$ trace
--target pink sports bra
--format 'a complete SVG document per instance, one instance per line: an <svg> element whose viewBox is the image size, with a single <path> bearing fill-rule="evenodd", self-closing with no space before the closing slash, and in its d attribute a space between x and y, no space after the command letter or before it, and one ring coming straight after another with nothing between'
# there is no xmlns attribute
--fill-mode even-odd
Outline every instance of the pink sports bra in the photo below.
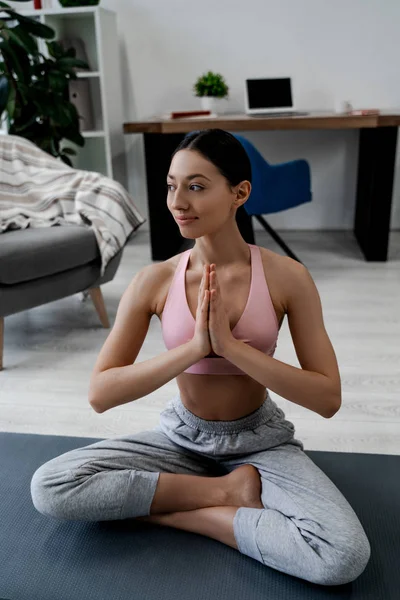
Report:
<svg viewBox="0 0 400 600"><path fill-rule="evenodd" d="M248 243L251 253L251 286L246 306L242 315L232 331L233 337L273 357L276 348L279 331L279 326L265 277L260 250L258 246ZM192 249L183 252L176 269L170 286L162 315L162 333L165 344L168 350L172 349L189 341L194 337L195 321L187 302L185 283L185 273ZM185 370L185 373L200 374L231 374L243 375L247 374L225 358L207 356Z"/></svg>

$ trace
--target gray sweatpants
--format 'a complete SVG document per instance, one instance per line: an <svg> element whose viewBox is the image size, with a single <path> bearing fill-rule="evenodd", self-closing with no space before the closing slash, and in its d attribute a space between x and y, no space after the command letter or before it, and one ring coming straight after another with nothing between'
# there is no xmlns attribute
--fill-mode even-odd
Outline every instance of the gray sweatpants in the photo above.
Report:
<svg viewBox="0 0 400 600"><path fill-rule="evenodd" d="M149 515L160 472L221 477L243 464L252 464L258 469L262 483L262 509L239 507L234 518L234 534L239 551L274 569L322 585L344 584L355 580L364 570L370 558L370 544L357 515L336 486L306 454L302 442L294 438L295 427L268 394L261 407L249 415L233 421L210 421L199 418L184 407L178 393L161 413L159 425L152 430L100 441L65 453L45 463L34 473L31 483L31 494L35 508L45 515L60 519L93 521L125 519Z"/></svg>

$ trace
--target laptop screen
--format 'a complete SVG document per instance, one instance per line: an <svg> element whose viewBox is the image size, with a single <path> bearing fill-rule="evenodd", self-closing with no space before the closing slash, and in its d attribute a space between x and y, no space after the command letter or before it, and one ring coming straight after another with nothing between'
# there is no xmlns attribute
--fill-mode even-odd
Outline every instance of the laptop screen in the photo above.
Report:
<svg viewBox="0 0 400 600"><path fill-rule="evenodd" d="M292 107L291 78L280 78L278 79L250 79L246 80L247 87L248 103L249 109L264 109L286 107Z"/></svg>

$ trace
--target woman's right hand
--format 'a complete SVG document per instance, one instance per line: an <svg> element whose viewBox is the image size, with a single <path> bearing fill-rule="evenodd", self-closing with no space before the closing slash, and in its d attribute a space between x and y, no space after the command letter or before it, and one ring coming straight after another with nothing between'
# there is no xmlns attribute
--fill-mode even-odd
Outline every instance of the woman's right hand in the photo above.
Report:
<svg viewBox="0 0 400 600"><path fill-rule="evenodd" d="M205 265L203 272L203 276L200 285L198 295L198 301L196 315L195 332L192 341L203 357L204 357L211 353L212 349L208 328L209 304L209 299L210 295L209 288L209 275L210 265Z"/></svg>

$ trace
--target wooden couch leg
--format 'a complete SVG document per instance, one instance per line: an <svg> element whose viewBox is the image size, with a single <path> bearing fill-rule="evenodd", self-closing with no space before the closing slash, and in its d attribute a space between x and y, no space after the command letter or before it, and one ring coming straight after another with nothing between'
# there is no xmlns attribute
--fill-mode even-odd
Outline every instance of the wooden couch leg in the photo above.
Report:
<svg viewBox="0 0 400 600"><path fill-rule="evenodd" d="M97 313L104 328L109 328L110 325L101 289L100 287L94 288L89 289L90 296L95 306Z"/></svg>
<svg viewBox="0 0 400 600"><path fill-rule="evenodd" d="M3 358L4 338L4 317L0 317L0 370L4 369L3 368Z"/></svg>

